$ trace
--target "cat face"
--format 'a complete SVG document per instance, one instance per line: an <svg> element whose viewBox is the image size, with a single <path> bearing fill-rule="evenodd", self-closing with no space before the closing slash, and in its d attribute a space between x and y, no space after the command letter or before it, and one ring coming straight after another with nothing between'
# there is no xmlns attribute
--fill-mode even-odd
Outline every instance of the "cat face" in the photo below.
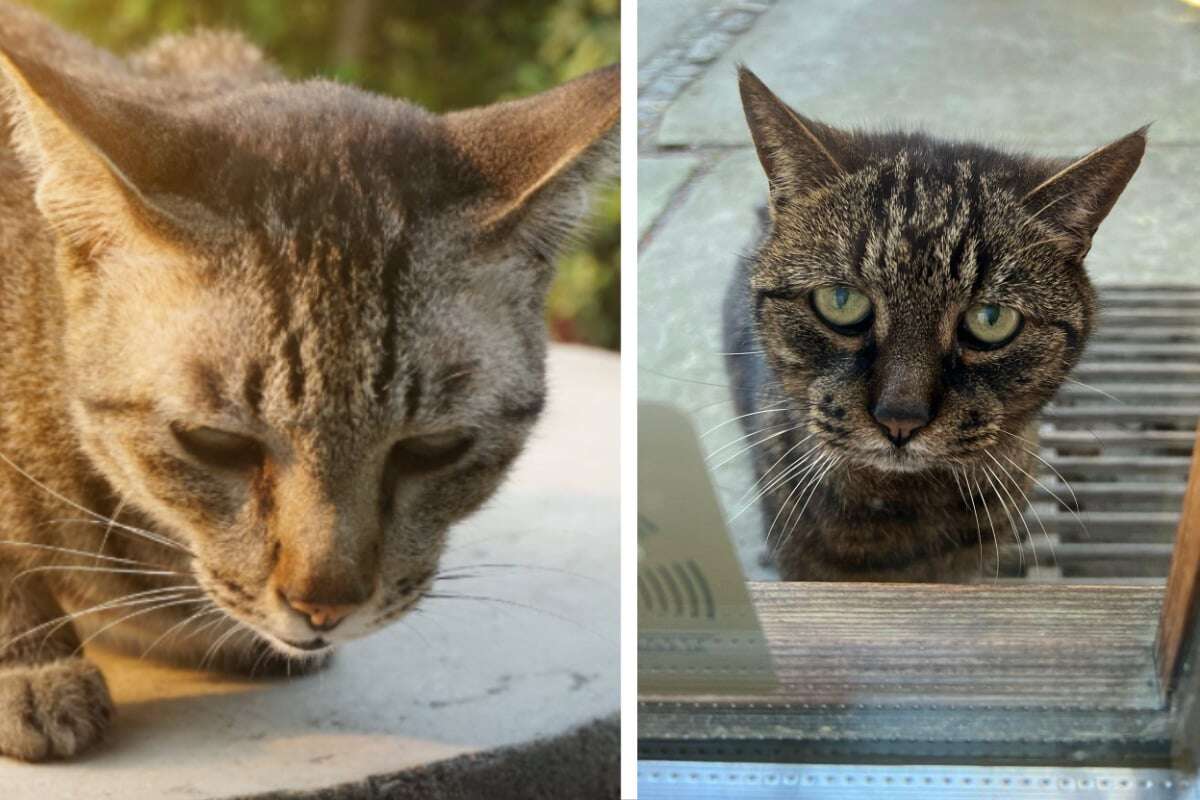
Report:
<svg viewBox="0 0 1200 800"><path fill-rule="evenodd" d="M746 71L742 74L743 99L761 159L771 181L772 223L753 270L757 331L784 396L805 415L812 442L855 463L885 470L920 470L945 464L983 461L987 448L1020 435L1077 363L1093 324L1096 298L1081 264L1095 230L1136 167L1146 141L1142 130L1076 162L1060 163L1011 156L977 146L945 144L919 135L845 133L797 116Z"/></svg>
<svg viewBox="0 0 1200 800"><path fill-rule="evenodd" d="M59 237L59 274L65 300L64 353L73 389L69 407L84 453L118 495L188 547L195 579L221 607L286 652L299 653L365 634L405 612L431 584L450 528L492 494L519 453L544 403L542 304L556 247L584 212L582 190L610 161L617 98L615 70L601 71L533 99L442 117L329 84L275 85L181 106L168 116L100 94L101 108L69 83L45 80L45 66L9 63L27 161L38 180L38 204ZM133 119L155 134L143 155L112 133ZM105 124L80 131L80 120Z"/></svg>

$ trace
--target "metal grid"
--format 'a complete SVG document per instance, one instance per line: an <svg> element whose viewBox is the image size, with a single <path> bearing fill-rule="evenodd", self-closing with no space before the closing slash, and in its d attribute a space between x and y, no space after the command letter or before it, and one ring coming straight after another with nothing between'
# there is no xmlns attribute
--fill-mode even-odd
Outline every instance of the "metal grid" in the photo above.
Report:
<svg viewBox="0 0 1200 800"><path fill-rule="evenodd" d="M1084 357L1041 418L1041 455L1054 469L1042 466L1025 518L1034 533L1035 559L1027 544L1024 560L1007 564L1008 577L1026 581L1084 583L1164 583L1183 497L1200 408L1200 287L1162 286L1154 287L1108 287L1101 291L1101 319Z"/></svg>

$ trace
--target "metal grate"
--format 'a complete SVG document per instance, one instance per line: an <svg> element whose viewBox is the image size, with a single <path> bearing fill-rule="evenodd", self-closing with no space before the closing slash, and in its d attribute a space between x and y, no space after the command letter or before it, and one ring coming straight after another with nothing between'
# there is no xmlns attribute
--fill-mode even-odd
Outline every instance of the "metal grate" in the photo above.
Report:
<svg viewBox="0 0 1200 800"><path fill-rule="evenodd" d="M1165 582L1181 507L1200 408L1200 287L1161 286L1153 287L1107 287L1101 291L1101 319L1082 360L1041 418L1041 455L1055 470L1042 467L1026 520L1034 532L1034 555L1026 545L1025 559L1007 565L1008 577L1024 581L1090 583Z"/></svg>

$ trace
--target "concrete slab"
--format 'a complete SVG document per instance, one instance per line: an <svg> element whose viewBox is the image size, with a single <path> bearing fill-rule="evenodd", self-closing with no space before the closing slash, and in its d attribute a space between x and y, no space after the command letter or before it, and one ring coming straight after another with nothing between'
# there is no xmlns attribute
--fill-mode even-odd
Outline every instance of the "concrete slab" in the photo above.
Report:
<svg viewBox="0 0 1200 800"><path fill-rule="evenodd" d="M638 25L638 63L644 63L660 51L675 44L675 37L689 21L706 13L719 4L720 0L651 0L637 3Z"/></svg>
<svg viewBox="0 0 1200 800"><path fill-rule="evenodd" d="M640 254L638 268L639 372L639 398L670 403L688 411L700 432L730 420L733 414L722 361L720 326L722 298L738 256L752 246L757 226L755 207L765 200L766 183L753 151L741 150L720 158L712 170L690 187L687 196ZM702 440L712 459L719 495L729 518L740 508L739 497L752 482L749 461L744 453L723 464L724 459L737 455L740 446L730 444L741 434L736 422L717 429ZM768 579L775 575L755 563L762 539L757 507L750 509L730 523L749 578Z"/></svg>
<svg viewBox="0 0 1200 800"><path fill-rule="evenodd" d="M341 649L329 669L309 677L270 682L235 679L160 666L109 653L96 654L119 706L112 737L100 748L77 762L31 766L0 759L0 795L4 800L213 798L277 790L312 790L398 770L463 753L555 734L618 708L619 561L618 358L610 353L559 345L551 349L549 409L509 483L481 513L452 533L448 564L517 563L531 568L480 569L488 577L460 582L455 590L508 602L427 601L422 612L381 633Z"/></svg>
<svg viewBox="0 0 1200 800"><path fill-rule="evenodd" d="M676 157L647 157L639 159L637 166L638 190L638 230L639 238L644 236L667 207L670 200L699 164L699 159L691 156L678 156Z"/></svg>
<svg viewBox="0 0 1200 800"><path fill-rule="evenodd" d="M1200 9L1171 0L1130 3L1119 0L1066 0L1049 4L1035 0L916 0L900 3L800 0L774 6L669 107L658 134L659 145L749 144L735 83L734 65L744 61L799 111L838 125L921 124L943 133L1020 144L1092 148L1154 119L1157 143L1200 143Z"/></svg>

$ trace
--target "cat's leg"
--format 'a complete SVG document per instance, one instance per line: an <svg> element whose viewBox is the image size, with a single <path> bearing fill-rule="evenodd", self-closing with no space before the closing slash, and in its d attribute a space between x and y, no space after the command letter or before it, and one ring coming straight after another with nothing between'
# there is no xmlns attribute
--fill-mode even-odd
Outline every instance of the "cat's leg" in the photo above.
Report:
<svg viewBox="0 0 1200 800"><path fill-rule="evenodd" d="M112 703L104 678L95 665L75 653L80 643L72 624L57 625L64 613L36 574L13 580L19 568L0 560L0 755L35 761L73 756L98 741L107 729L112 715Z"/></svg>

